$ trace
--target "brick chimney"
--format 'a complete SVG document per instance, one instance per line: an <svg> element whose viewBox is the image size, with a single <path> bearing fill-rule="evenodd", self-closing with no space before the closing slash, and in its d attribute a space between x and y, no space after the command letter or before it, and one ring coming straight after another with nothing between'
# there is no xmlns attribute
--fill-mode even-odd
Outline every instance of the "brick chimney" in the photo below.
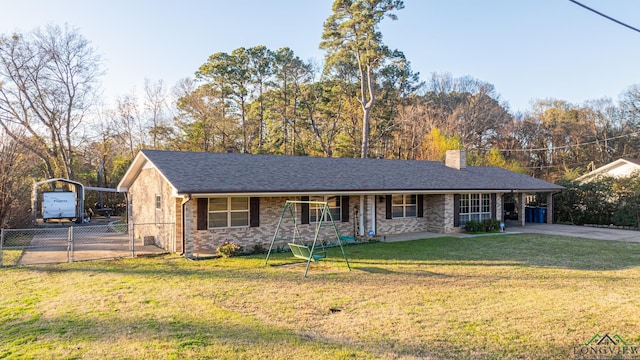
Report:
<svg viewBox="0 0 640 360"><path fill-rule="evenodd" d="M466 150L447 150L445 158L445 165L448 167L460 170L466 169Z"/></svg>

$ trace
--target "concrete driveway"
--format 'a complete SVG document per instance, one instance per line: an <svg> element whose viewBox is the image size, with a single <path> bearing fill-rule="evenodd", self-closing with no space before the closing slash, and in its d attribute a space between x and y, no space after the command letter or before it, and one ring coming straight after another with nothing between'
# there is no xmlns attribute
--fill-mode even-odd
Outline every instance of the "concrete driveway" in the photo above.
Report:
<svg viewBox="0 0 640 360"><path fill-rule="evenodd" d="M507 223L507 231L511 233L533 233L577 237L602 240L609 240L633 242L640 242L640 231L615 229L611 228L567 225L551 224L528 223L523 227L514 224Z"/></svg>

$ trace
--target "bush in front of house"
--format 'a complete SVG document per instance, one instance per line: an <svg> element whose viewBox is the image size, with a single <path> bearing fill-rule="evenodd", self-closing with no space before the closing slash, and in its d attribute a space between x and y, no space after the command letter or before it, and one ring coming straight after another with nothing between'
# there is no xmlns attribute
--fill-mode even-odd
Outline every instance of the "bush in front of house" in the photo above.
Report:
<svg viewBox="0 0 640 360"><path fill-rule="evenodd" d="M269 251L261 244L256 244L255 246L254 244L251 254L265 254Z"/></svg>
<svg viewBox="0 0 640 360"><path fill-rule="evenodd" d="M481 224L484 231L487 232L498 232L500 229L501 220L492 219L484 219Z"/></svg>
<svg viewBox="0 0 640 360"><path fill-rule="evenodd" d="M500 220L490 219L486 219L481 222L473 220L466 222L464 229L466 233L472 233L493 232L498 232L500 229L500 224L501 224Z"/></svg>
<svg viewBox="0 0 640 360"><path fill-rule="evenodd" d="M237 256L241 254L243 250L242 247L230 241L226 240L225 240L223 244L219 246L216 250L216 254L219 256L224 257L228 257Z"/></svg>
<svg viewBox="0 0 640 360"><path fill-rule="evenodd" d="M465 227L464 228L466 233L477 233L482 231L482 224L479 222L474 220L470 220L465 223Z"/></svg>

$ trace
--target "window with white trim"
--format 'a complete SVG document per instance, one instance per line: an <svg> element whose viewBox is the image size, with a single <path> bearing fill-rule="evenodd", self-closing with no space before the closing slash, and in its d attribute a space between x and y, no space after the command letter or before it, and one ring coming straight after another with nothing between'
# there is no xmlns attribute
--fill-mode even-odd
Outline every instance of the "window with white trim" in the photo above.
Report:
<svg viewBox="0 0 640 360"><path fill-rule="evenodd" d="M249 197L214 197L209 198L208 207L208 228L246 227L249 226Z"/></svg>
<svg viewBox="0 0 640 360"><path fill-rule="evenodd" d="M341 221L341 200L340 196L311 196L309 199L310 201L327 202L332 217L334 221ZM315 204L311 203L313 204L309 204L309 222L312 223L318 222L321 217L324 206L320 204ZM323 220L327 221L330 219L327 217Z"/></svg>
<svg viewBox="0 0 640 360"><path fill-rule="evenodd" d="M403 194L401 195L392 195L392 218L413 217L417 217L417 195L413 194Z"/></svg>
<svg viewBox="0 0 640 360"><path fill-rule="evenodd" d="M459 217L460 225L464 226L468 221L472 220L480 222L486 219L491 219L491 194L460 194L460 210Z"/></svg>

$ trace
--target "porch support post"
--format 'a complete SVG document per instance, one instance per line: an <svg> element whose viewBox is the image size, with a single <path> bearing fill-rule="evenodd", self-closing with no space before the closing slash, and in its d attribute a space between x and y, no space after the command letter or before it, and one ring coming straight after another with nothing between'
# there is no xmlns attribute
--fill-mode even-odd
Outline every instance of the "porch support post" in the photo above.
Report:
<svg viewBox="0 0 640 360"><path fill-rule="evenodd" d="M525 193L521 192L522 193L518 193L518 208L519 206L518 213L518 218L519 226L525 226Z"/></svg>
<svg viewBox="0 0 640 360"><path fill-rule="evenodd" d="M365 197L364 195L360 195L360 199L359 214L358 213L359 219L359 224L358 235L360 236L364 236L365 234L365 214L367 213L365 209L366 209L365 204Z"/></svg>
<svg viewBox="0 0 640 360"><path fill-rule="evenodd" d="M194 257L194 242L195 226L194 222L196 221L195 216L194 201L192 200L187 202L184 206L184 212L184 250L183 248L185 258L190 259Z"/></svg>
<svg viewBox="0 0 640 360"><path fill-rule="evenodd" d="M377 195L367 195L366 201L367 203L366 208L367 206L367 221L365 231L367 232L366 236L369 237L368 232L370 230L374 231L372 232L377 235L377 228L376 209L376 205Z"/></svg>
<svg viewBox="0 0 640 360"><path fill-rule="evenodd" d="M549 192L548 194L547 192L547 197L546 222L548 224L552 224L553 222L553 193Z"/></svg>

